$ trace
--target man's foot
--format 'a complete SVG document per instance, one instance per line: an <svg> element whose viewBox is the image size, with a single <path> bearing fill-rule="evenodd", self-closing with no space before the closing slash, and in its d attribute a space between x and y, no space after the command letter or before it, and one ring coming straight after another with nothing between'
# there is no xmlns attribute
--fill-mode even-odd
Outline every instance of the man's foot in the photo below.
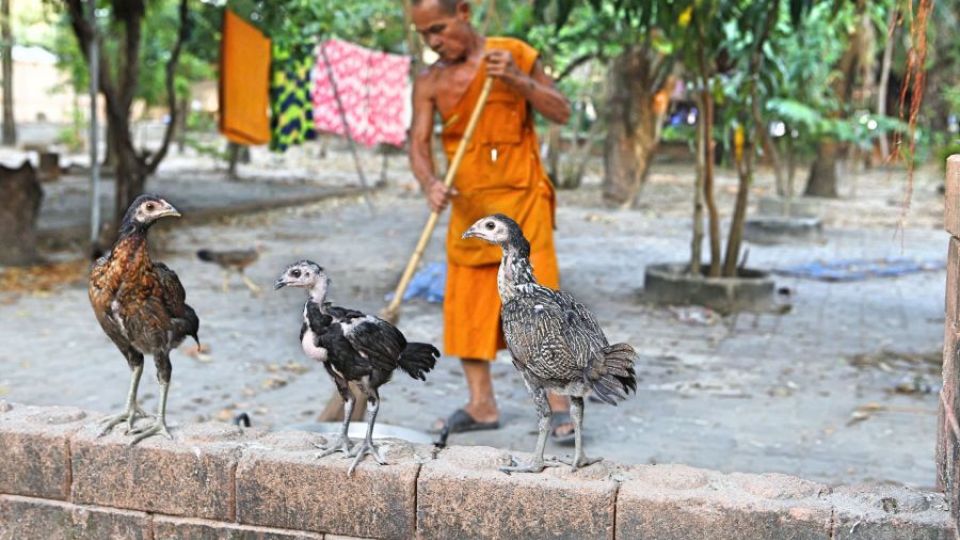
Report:
<svg viewBox="0 0 960 540"><path fill-rule="evenodd" d="M560 445L572 445L575 441L575 431L572 419L568 411L556 411L551 413L550 422L550 436L553 441Z"/></svg>
<svg viewBox="0 0 960 540"><path fill-rule="evenodd" d="M478 421L469 413L464 409L458 409L444 421L440 421L434 426L435 432L439 432L439 437L435 444L441 447L445 446L448 436L452 433L459 433L473 431L499 429L500 426L498 418L491 421Z"/></svg>

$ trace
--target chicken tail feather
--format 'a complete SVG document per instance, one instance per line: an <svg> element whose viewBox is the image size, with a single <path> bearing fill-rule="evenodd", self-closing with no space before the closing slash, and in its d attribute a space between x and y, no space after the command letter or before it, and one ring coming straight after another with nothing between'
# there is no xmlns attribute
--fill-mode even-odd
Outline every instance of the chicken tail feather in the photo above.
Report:
<svg viewBox="0 0 960 540"><path fill-rule="evenodd" d="M432 345L424 343L408 343L399 358L399 367L414 379L425 380L425 373L433 369L440 354L440 352Z"/></svg>

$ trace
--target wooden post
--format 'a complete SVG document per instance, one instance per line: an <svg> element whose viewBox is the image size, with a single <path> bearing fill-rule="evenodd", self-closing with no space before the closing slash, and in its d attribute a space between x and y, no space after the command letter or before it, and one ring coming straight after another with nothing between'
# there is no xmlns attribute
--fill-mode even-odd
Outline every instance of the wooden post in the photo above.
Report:
<svg viewBox="0 0 960 540"><path fill-rule="evenodd" d="M960 523L960 484L958 478L960 463L960 400L957 395L960 388L960 320L960 155L954 155L948 158L947 174L945 184L945 229L950 235L948 251L945 304L945 324L942 373L943 383L940 398L937 444L937 483L946 493L955 527Z"/></svg>

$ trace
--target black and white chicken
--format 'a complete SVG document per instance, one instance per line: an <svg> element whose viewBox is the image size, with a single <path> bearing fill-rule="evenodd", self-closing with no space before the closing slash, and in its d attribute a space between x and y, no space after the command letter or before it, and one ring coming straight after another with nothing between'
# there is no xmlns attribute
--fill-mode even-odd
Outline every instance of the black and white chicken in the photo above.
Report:
<svg viewBox="0 0 960 540"><path fill-rule="evenodd" d="M531 463L500 468L506 472L541 472L547 464L543 456L549 428L550 409L546 397L546 390L571 397L571 417L575 430L575 455L570 464L574 470L600 460L586 457L582 443L584 397L592 394L604 402L614 405L636 389L634 365L636 354L633 348L625 343L610 345L594 315L568 293L544 287L536 282L530 262L530 246L518 224L506 215L496 214L478 220L463 234L463 238L478 238L500 246L503 254L498 273L498 291L502 302L501 317L504 336L515 366L520 372L536 404L539 415L539 434L534 458Z"/></svg>
<svg viewBox="0 0 960 540"><path fill-rule="evenodd" d="M386 463L371 439L380 404L379 387L390 380L394 371L399 368L415 379L425 380L425 374L433 368L440 353L434 346L424 343L409 343L398 329L382 319L351 309L335 306L325 301L330 281L322 268L313 261L303 260L288 266L276 281L275 288L294 287L308 289L308 297L303 310L303 321L300 333L301 346L306 355L322 363L334 382L344 402L344 418L339 438L334 442L323 447L320 458L340 451L355 458L348 472L350 476L364 456L370 454L381 465ZM352 449L347 435L355 398L348 386L348 382L355 382L368 399L369 420L364 442Z"/></svg>

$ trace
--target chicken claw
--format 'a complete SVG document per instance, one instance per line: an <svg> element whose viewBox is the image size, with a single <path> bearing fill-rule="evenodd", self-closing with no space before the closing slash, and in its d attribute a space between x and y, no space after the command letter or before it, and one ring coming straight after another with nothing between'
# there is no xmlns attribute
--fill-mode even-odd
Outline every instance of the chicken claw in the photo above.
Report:
<svg viewBox="0 0 960 540"><path fill-rule="evenodd" d="M350 457L356 457L348 470L348 476L352 476L353 473L357 466L363 459L367 455L372 455L379 465L386 465L386 460L379 454L379 447L368 440L365 440L356 446L350 453Z"/></svg>
<svg viewBox="0 0 960 540"><path fill-rule="evenodd" d="M329 456L337 452L342 452L348 456L351 455L351 451L349 438L340 436L335 442L327 444L320 444L314 443L314 446L323 451L314 455L317 459Z"/></svg>

